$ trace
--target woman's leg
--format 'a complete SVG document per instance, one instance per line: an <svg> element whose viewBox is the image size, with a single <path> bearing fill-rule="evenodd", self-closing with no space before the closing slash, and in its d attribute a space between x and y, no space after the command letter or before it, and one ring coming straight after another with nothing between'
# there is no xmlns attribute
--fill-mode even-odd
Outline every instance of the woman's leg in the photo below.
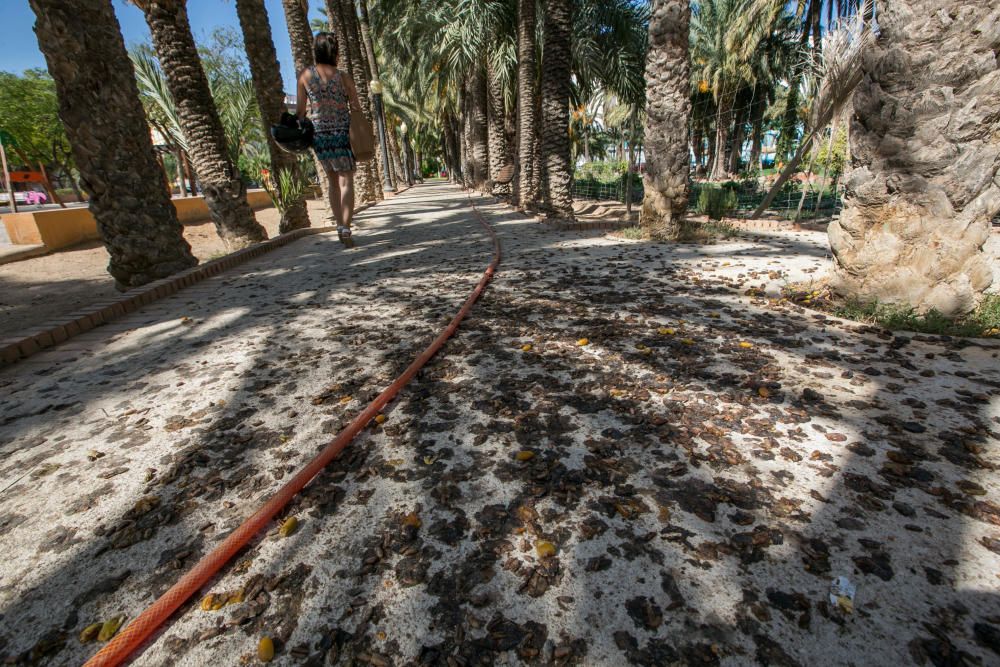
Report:
<svg viewBox="0 0 1000 667"><path fill-rule="evenodd" d="M355 172L339 172L336 174L341 198L341 209L343 216L343 225L350 228L353 218L355 201L353 180Z"/></svg>
<svg viewBox="0 0 1000 667"><path fill-rule="evenodd" d="M326 173L329 186L329 191L330 207L337 225L340 226L344 225L343 219L342 198L339 178L337 173L325 165L324 170Z"/></svg>

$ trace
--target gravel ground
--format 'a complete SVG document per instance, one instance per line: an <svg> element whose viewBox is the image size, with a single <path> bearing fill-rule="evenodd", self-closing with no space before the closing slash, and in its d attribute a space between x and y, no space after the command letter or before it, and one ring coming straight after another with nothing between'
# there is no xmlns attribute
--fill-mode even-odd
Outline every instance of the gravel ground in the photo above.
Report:
<svg viewBox="0 0 1000 667"><path fill-rule="evenodd" d="M989 665L1000 660L1000 486L1000 345L885 332L800 310L769 298L786 281L805 281L828 265L822 237L810 232L754 236L703 246L654 245L583 234L559 234L481 199L478 205L502 237L505 263L454 339L374 425L298 497L279 520L202 593L214 599L186 605L135 662L141 665L253 664L261 637L273 638L279 664L834 665L902 664ZM458 307L489 260L490 244L459 191L437 184L415 189L364 213L356 251L345 251L329 234L299 241L0 373L0 543L8 555L0 583L0 657L50 664L80 664L97 646L77 639L83 628L122 614L131 619L320 448L423 347ZM857 587L853 603L830 601L830 582L842 575ZM283 538L277 527L294 516L299 529Z"/></svg>

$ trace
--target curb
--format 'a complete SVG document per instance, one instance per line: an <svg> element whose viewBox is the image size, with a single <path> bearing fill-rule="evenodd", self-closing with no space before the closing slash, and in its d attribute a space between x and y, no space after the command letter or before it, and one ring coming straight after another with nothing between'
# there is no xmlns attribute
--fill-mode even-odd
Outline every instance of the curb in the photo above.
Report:
<svg viewBox="0 0 1000 667"><path fill-rule="evenodd" d="M614 221L564 222L557 221L551 222L543 220L543 224L555 231L581 231L604 230L617 230L632 226L632 224L623 220L612 220Z"/></svg>
<svg viewBox="0 0 1000 667"><path fill-rule="evenodd" d="M44 245L33 245L21 250L17 250L0 255L0 265L8 264L41 256L48 254L51 251Z"/></svg>
<svg viewBox="0 0 1000 667"><path fill-rule="evenodd" d="M551 220L540 216L535 213L522 210L515 207L508 201L500 197L462 188L468 193L492 199L494 203L502 206L512 212L520 214L527 218L535 221L552 231L603 231L623 229L634 225L628 221L624 220L589 221L585 222L576 221L570 222L563 220Z"/></svg>
<svg viewBox="0 0 1000 667"><path fill-rule="evenodd" d="M724 219L722 222L736 229L743 231L795 231L795 226L789 221L765 220L759 219L755 220L745 219Z"/></svg>
<svg viewBox="0 0 1000 667"><path fill-rule="evenodd" d="M99 302L75 313L55 319L27 332L0 339L0 369L4 369L41 351L55 346L90 330L118 319L145 306L248 261L303 237L336 231L336 227L309 227L288 232L267 240L126 292L120 298ZM372 207L378 202L371 202L356 208L355 215ZM386 193L385 199L389 199L410 188L405 188L393 193Z"/></svg>

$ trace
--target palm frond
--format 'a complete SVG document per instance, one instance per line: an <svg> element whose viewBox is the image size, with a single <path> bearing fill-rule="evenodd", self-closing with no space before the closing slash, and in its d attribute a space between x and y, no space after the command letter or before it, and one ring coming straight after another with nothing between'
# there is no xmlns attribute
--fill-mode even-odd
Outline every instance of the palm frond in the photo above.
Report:
<svg viewBox="0 0 1000 667"><path fill-rule="evenodd" d="M176 106L170 93L163 73L154 57L143 49L133 49L129 54L134 70L142 102L150 121L163 135L168 142L186 151L187 144L182 131Z"/></svg>

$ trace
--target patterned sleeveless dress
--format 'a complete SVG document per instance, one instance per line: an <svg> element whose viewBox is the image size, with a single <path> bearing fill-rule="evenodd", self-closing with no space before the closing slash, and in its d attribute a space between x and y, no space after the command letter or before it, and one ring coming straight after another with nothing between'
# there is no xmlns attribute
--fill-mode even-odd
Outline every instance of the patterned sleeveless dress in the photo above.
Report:
<svg viewBox="0 0 1000 667"><path fill-rule="evenodd" d="M325 83L320 78L317 68L313 66L306 84L307 95L310 103L309 116L315 127L314 142L313 148L318 160L334 172L347 172L356 170L355 158L350 145L350 109L349 98L340 73Z"/></svg>

